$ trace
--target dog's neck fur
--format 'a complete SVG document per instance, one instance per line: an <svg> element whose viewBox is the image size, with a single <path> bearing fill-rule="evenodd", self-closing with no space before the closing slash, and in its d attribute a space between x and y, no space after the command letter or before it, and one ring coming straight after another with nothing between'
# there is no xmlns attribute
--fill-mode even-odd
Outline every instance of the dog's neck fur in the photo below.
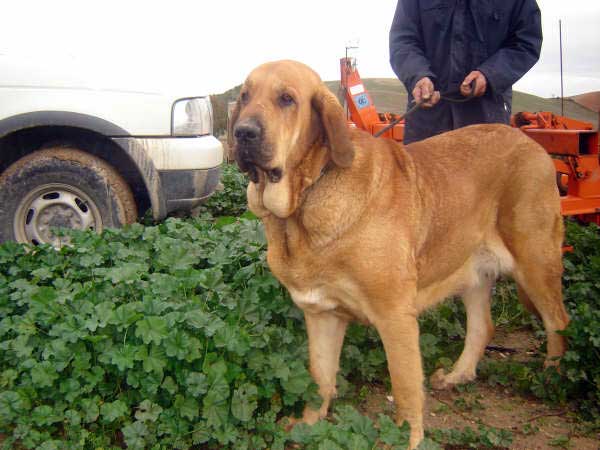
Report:
<svg viewBox="0 0 600 450"><path fill-rule="evenodd" d="M296 199L291 199L296 206L293 213L288 218L279 218L264 207L261 201L261 187L264 193L264 183L249 186L248 199L250 209L263 220L269 246L269 254L277 258L289 259L296 255L296 249L310 249L315 253L342 237L356 222L367 219L367 206L380 190L381 184L390 182L394 166L409 164L407 156L403 149L398 149L394 152L383 152L375 157L390 159L380 166L386 168L385 173L376 173L376 166L372 159L374 155L367 157L358 147L355 159L350 168L340 168L330 163L325 146L322 151L313 151L309 153L312 157L306 158L295 171L294 181L298 187Z"/></svg>

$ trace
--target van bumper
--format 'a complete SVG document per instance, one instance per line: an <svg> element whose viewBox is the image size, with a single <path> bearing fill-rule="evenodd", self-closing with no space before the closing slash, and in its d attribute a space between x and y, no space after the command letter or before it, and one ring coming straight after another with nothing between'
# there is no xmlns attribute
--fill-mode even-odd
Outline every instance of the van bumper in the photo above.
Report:
<svg viewBox="0 0 600 450"><path fill-rule="evenodd" d="M220 178L220 166L223 160L223 145L213 135L189 137L153 137L149 138L127 137L112 138L114 141L130 155L140 170L143 178L151 201L153 218L157 220L163 219L167 214L177 211L187 212L196 207L209 197L217 188Z"/></svg>

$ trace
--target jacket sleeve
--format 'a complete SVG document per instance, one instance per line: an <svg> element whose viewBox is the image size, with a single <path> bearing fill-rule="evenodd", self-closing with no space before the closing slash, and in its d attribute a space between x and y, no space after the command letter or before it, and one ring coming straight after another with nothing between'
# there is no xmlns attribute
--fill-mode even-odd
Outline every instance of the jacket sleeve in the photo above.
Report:
<svg viewBox="0 0 600 450"><path fill-rule="evenodd" d="M398 77L403 83L410 95L418 79L425 77L436 78L431 69L431 65L424 53L424 47L420 19L418 0L398 0L396 10L391 28L389 37L390 53L390 61L392 68Z"/></svg>
<svg viewBox="0 0 600 450"><path fill-rule="evenodd" d="M500 49L492 55L477 68L485 75L490 86L497 93L501 93L510 88L518 80L536 63L539 58L542 42L541 15L536 0L521 0L510 18L509 32Z"/></svg>

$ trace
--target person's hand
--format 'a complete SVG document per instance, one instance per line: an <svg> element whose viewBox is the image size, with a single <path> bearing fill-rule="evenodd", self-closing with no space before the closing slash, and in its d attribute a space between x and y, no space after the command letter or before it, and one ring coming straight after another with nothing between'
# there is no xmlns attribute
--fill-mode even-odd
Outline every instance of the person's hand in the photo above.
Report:
<svg viewBox="0 0 600 450"><path fill-rule="evenodd" d="M440 101L440 95L439 91L435 91L433 83L429 77L425 77L417 81L413 90L412 94L416 103L420 104L424 107L429 108L433 106Z"/></svg>
<svg viewBox="0 0 600 450"><path fill-rule="evenodd" d="M467 76L462 83L460 87L460 91L462 95L466 97L471 95L475 97L479 97L485 94L487 86L487 81L485 76L482 72L478 71L471 71ZM474 92L471 87L471 83L474 79L475 81Z"/></svg>

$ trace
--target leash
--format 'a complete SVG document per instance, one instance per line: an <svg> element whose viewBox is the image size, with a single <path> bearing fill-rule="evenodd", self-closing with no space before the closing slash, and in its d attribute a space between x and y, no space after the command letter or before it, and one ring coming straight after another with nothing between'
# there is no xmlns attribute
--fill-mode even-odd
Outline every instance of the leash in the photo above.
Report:
<svg viewBox="0 0 600 450"><path fill-rule="evenodd" d="M459 91L449 92L440 95L440 101L444 100L450 103L465 103L469 101L474 98L474 94L476 85L476 80L473 80L470 84L471 89L471 93L467 96L462 96ZM416 103L411 107L403 114L399 116L392 121L386 126L373 135L375 138L379 137L387 131L393 127L405 118L416 111L416 110L421 108L423 103Z"/></svg>

